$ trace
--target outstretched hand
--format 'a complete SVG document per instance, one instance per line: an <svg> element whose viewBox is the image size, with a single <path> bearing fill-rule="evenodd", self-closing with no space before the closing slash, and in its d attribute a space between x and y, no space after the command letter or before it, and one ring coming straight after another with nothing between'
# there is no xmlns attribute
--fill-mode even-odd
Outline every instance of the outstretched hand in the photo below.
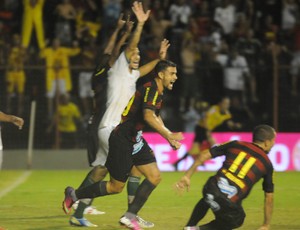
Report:
<svg viewBox="0 0 300 230"><path fill-rule="evenodd" d="M168 137L167 139L172 148L175 150L179 149L181 147L181 143L179 141L183 140L184 138L182 133L180 132L176 132L178 133L171 133Z"/></svg>
<svg viewBox="0 0 300 230"><path fill-rule="evenodd" d="M11 121L14 125L18 126L19 129L22 129L24 122L25 121L21 118L16 116L12 116L12 121Z"/></svg>
<svg viewBox="0 0 300 230"><path fill-rule="evenodd" d="M190 180L187 176L183 176L179 181L174 184L174 188L175 192L179 195L182 195L185 191L186 189L187 193L190 189Z"/></svg>
<svg viewBox="0 0 300 230"><path fill-rule="evenodd" d="M161 42L159 53L160 60L161 59L163 60L166 59L167 53L167 51L170 46L169 40L165 39L162 41Z"/></svg>
<svg viewBox="0 0 300 230"><path fill-rule="evenodd" d="M136 0L133 4L132 9L137 18L138 22L143 23L147 21L149 17L151 11L149 10L148 10L145 12L144 13L142 2L138 2Z"/></svg>
<svg viewBox="0 0 300 230"><path fill-rule="evenodd" d="M119 29L123 28L123 27L125 24L126 23L124 19L123 21L123 17L124 15L125 14L121 13L117 22L117 28Z"/></svg>
<svg viewBox="0 0 300 230"><path fill-rule="evenodd" d="M127 33L131 33L134 23L133 21L130 21L130 14L128 14L126 22L126 31Z"/></svg>

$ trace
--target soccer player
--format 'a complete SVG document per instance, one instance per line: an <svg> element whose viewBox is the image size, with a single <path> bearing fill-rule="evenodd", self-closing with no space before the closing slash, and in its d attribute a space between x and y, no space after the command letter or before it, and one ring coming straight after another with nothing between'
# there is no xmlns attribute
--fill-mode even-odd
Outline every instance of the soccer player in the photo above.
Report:
<svg viewBox="0 0 300 230"><path fill-rule="evenodd" d="M139 87L128 103L122 114L122 121L111 133L109 141L109 152L105 166L108 170L110 174L110 181L102 181L81 189L75 190L71 187L67 187L65 191L65 198L63 203L66 208L70 208L73 203L78 199L87 198L110 195L122 192L133 165L146 177L137 190L133 201L129 206L127 212L120 218L120 224L125 225L127 228L137 230L141 229L138 223L137 216L138 212L143 206L152 192L160 182L160 172L157 165L154 153L142 136L143 129L146 124L151 127L166 139L174 149L178 149L181 145L179 141L183 139L182 133L173 133L166 128L159 114L163 100L162 98L164 89L172 90L174 84L177 79L177 71L176 64L170 61L162 60L156 65L155 70L156 74L155 78Z"/></svg>
<svg viewBox="0 0 300 230"><path fill-rule="evenodd" d="M190 155L195 156L201 153L201 151L206 149L212 146L216 143L214 139L211 134L213 130L214 130L218 127L224 123L231 129L239 129L241 126L241 124L232 120L232 116L229 110L230 104L230 98L225 96L221 99L219 103L210 107L201 117L198 122L195 128L195 135L193 143L191 149L182 157L176 161L173 165L176 171L177 171L179 163Z"/></svg>
<svg viewBox="0 0 300 230"><path fill-rule="evenodd" d="M273 166L267 155L273 146L276 138L276 133L274 129L267 125L259 125L253 129L253 142L235 141L228 142L221 145L212 147L210 150L206 150L197 158L192 166L186 171L184 176L176 184L177 191L183 191L185 187L189 191L190 183L190 179L195 172L198 166L202 164L207 160L223 155L226 157L222 166L215 175L209 178L203 188L203 196L196 205L188 222L183 230L230 230L242 226L245 217L245 213L241 203L249 194L254 184L263 178L262 186L265 193L264 214L264 223L258 230L269 230L273 207L273 194L274 190L273 177ZM205 216L209 208L214 212L215 219L209 223L204 225L196 226L201 219Z"/></svg>
<svg viewBox="0 0 300 230"><path fill-rule="evenodd" d="M165 59L169 45L168 40L164 39L161 43L159 54L160 58L152 61L140 67L139 68L140 55L137 47L143 27L149 16L150 11L144 12L142 3L134 2L132 9L136 16L138 21L136 28L129 43L124 50L113 64L110 62L98 69L92 79L94 89L96 93L95 98L98 106L96 115L91 119L92 126L89 126L91 135L90 140L95 140L95 129L98 132L99 142L88 143L88 150L90 165L94 167L92 171L87 176L80 187L81 188L102 180L108 172L105 166L108 152L108 141L110 133L121 121L121 115L130 98L135 93L136 83L139 77L147 75L161 59ZM137 169L133 168L128 181L128 204L132 203L135 197L135 194L140 182L141 173ZM86 226L92 224L84 218L82 212L89 203L85 201L85 205L82 201L70 221L72 225ZM140 225L145 228L154 227L153 223L146 221L139 217L137 217ZM119 46L117 45L114 52L118 53ZM70 209L63 207L65 212L68 213ZM98 151L95 155L95 150ZM105 90L107 87L107 93Z"/></svg>
<svg viewBox="0 0 300 230"><path fill-rule="evenodd" d="M103 140L101 133L98 136L99 125L106 109L108 78L108 73L118 57L121 46L123 45L130 34L134 23L128 19L127 22L123 21L123 14L121 14L117 23L117 25L108 42L105 48L100 62L92 76L91 82L92 84L92 89L94 93L93 104L93 114L89 119L87 131L87 150L89 163L93 168L87 175L79 187L81 188L102 180L107 175L107 170L104 165L107 157L107 153L108 149L102 147L103 143L108 147L108 140ZM79 201L79 202L74 213L71 217L69 221L71 225L78 226L95 227L98 225L95 225L82 216L87 210L91 210L90 206L93 200L91 199L84 199ZM126 23L126 30L116 44L117 37L125 23ZM92 212L94 212L103 214L103 212L99 212L97 209ZM128 184L129 188L130 184Z"/></svg>
<svg viewBox="0 0 300 230"><path fill-rule="evenodd" d="M21 118L13 115L6 114L0 111L0 122L7 122L11 123L15 125L21 129L22 129L24 122L25 121ZM2 152L3 148L1 136L1 125L0 128L0 170L2 166L2 159L3 155Z"/></svg>

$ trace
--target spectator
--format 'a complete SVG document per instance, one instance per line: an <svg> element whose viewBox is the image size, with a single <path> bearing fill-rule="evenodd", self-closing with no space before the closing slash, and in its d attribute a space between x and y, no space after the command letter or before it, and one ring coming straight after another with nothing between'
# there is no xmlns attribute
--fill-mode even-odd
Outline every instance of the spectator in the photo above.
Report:
<svg viewBox="0 0 300 230"><path fill-rule="evenodd" d="M23 15L22 36L22 46L26 48L29 46L30 40L32 35L33 27L35 30L36 34L39 48L42 49L45 47L44 29L43 22L43 11L44 1L46 0L23 0L24 10Z"/></svg>
<svg viewBox="0 0 300 230"><path fill-rule="evenodd" d="M282 23L281 27L284 31L288 30L292 30L295 26L297 21L298 18L299 20L299 8L295 0L283 0L282 15Z"/></svg>
<svg viewBox="0 0 300 230"><path fill-rule="evenodd" d="M120 14L122 10L121 0L104 0L103 3L103 11L102 9L103 16L102 21L103 19L103 28L107 28L108 30L108 31L105 29L106 32L110 31L112 26L110 25L115 25L117 22Z"/></svg>
<svg viewBox="0 0 300 230"><path fill-rule="evenodd" d="M72 102L70 102L70 96L67 94L60 94L59 99L59 103L55 114L50 125L47 130L48 134L52 130L55 125L58 132L58 137L57 135L54 147L57 149L61 148L78 148L77 129L78 131L77 124L81 119L81 115L78 106Z"/></svg>
<svg viewBox="0 0 300 230"><path fill-rule="evenodd" d="M250 84L251 90L250 89L251 101L254 102L258 102L258 99L256 89L256 80L258 73L258 68L261 57L261 53L262 45L260 41L258 39L254 38L254 33L252 29L247 30L247 36L244 38L239 38L236 44L236 47L239 53L245 57L249 66L250 80L251 78L252 83Z"/></svg>
<svg viewBox="0 0 300 230"><path fill-rule="evenodd" d="M77 42L73 42L74 48L60 47L60 40L56 38L52 43L52 47L48 47L40 51L40 57L45 58L46 64L46 95L48 99L48 117L51 118L53 113L53 98L58 94L64 94L70 92L72 88L71 74L70 72L69 57L74 56L80 53L80 49Z"/></svg>
<svg viewBox="0 0 300 230"><path fill-rule="evenodd" d="M231 0L223 0L221 6L216 8L214 12L214 21L221 25L222 28L227 41L230 37L231 32L232 33L234 26L236 16L235 13L235 6L229 1Z"/></svg>
<svg viewBox="0 0 300 230"><path fill-rule="evenodd" d="M196 99L199 95L199 77L196 73L196 56L199 49L196 42L194 37L189 28L184 32L181 51L182 73L183 88L181 91L180 102L180 106L179 108L180 112L185 112L187 106L192 109Z"/></svg>
<svg viewBox="0 0 300 230"><path fill-rule="evenodd" d="M245 14L238 14L237 17L236 24L235 22L234 28L232 32L232 37L231 41L234 42L238 40L240 38L244 38L248 35L247 34L251 27L250 26L250 21L246 16Z"/></svg>
<svg viewBox="0 0 300 230"><path fill-rule="evenodd" d="M157 12L151 14L150 17L150 32L151 34L154 38L155 39L160 42L161 41L166 37L166 32L168 28L172 25L171 21L166 19L165 17L165 13L163 9L157 9Z"/></svg>
<svg viewBox="0 0 300 230"><path fill-rule="evenodd" d="M92 36L93 38L97 38L101 25L98 19L98 14L97 10L98 10L97 6L93 0L88 0L83 2L85 3L79 7L76 19L76 35L79 40L84 39L85 35Z"/></svg>
<svg viewBox="0 0 300 230"><path fill-rule="evenodd" d="M85 44L82 50L81 55L81 61L82 65L85 69L81 70L79 73L78 83L79 96L81 103L83 111L83 115L84 119L88 119L90 117L91 113L93 93L91 80L93 72L92 70L94 66L98 48L97 48L94 40L90 38L90 42Z"/></svg>
<svg viewBox="0 0 300 230"><path fill-rule="evenodd" d="M244 56L240 55L236 49L232 49L229 54L219 54L217 57L217 61L223 66L224 70L224 86L225 94L228 95L231 100L239 101L239 106L246 106L246 84L250 79L249 71L247 62Z"/></svg>
<svg viewBox="0 0 300 230"><path fill-rule="evenodd" d="M70 0L64 0L59 4L58 4L55 10L56 17L55 30L55 37L58 38L63 46L69 46L71 45L73 40L74 40L74 36L73 32L75 29L76 10L75 9L71 3Z"/></svg>
<svg viewBox="0 0 300 230"><path fill-rule="evenodd" d="M169 55L173 57L175 63L180 63L180 58L179 56L182 38L184 30L188 27L189 19L192 14L192 10L190 6L187 4L187 0L176 0L175 3L171 4L169 9L168 16L170 17L172 24L170 38L170 42L172 45L169 52L171 54Z"/></svg>
<svg viewBox="0 0 300 230"><path fill-rule="evenodd" d="M213 49L211 43L207 43L209 44L203 44L202 50L201 55L200 53L201 58L198 65L199 66L198 73L201 73L201 80L202 78L201 85L202 99L210 104L216 104L223 94L224 96L224 88L223 83L224 79L223 74L223 68L221 64L217 61L217 53L212 50Z"/></svg>
<svg viewBox="0 0 300 230"><path fill-rule="evenodd" d="M12 99L15 93L17 93L17 113L20 117L22 115L24 107L24 94L26 77L24 69L24 64L26 57L25 49L21 45L21 37L16 33L13 37L13 45L10 50L8 56L7 70L6 74L7 92L7 109L8 113L12 113Z"/></svg>

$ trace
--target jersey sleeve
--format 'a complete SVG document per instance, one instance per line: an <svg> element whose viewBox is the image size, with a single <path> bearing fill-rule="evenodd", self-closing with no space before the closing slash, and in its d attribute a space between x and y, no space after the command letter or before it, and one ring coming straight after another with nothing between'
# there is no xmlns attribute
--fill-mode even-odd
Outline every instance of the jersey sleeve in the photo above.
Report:
<svg viewBox="0 0 300 230"><path fill-rule="evenodd" d="M215 158L219 156L226 155L226 150L234 145L236 141L230 141L232 142L227 142L223 144L219 145L217 145L211 148L210 150L211 156L212 154L212 158Z"/></svg>
<svg viewBox="0 0 300 230"><path fill-rule="evenodd" d="M143 99L143 109L147 109L156 110L158 101L159 93L156 87L150 86L149 86L145 88L145 91Z"/></svg>
<svg viewBox="0 0 300 230"><path fill-rule="evenodd" d="M272 166L268 171L266 175L263 177L263 181L262 186L263 190L268 193L273 193L274 191L273 174L274 171Z"/></svg>

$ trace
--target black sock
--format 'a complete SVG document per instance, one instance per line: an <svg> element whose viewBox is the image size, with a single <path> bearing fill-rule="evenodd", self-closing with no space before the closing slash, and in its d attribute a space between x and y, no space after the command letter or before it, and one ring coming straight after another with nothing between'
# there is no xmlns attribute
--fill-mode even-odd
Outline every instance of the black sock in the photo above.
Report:
<svg viewBox="0 0 300 230"><path fill-rule="evenodd" d="M136 192L140 184L140 179L142 178L134 176L129 176L127 184L128 203L128 209L129 207L129 206L133 201L135 197Z"/></svg>
<svg viewBox="0 0 300 230"><path fill-rule="evenodd" d="M106 189L106 187L107 181L99 181L101 182L97 182L89 186L77 189L75 192L75 194L78 199L89 198L94 198L96 197L109 195Z"/></svg>
<svg viewBox="0 0 300 230"><path fill-rule="evenodd" d="M151 193L156 187L156 186L152 184L149 180L145 179L143 179L145 180L141 183L136 192L135 197L131 205L130 204L127 212L129 212L135 214L137 214L139 210L140 210L147 200Z"/></svg>
<svg viewBox="0 0 300 230"><path fill-rule="evenodd" d="M195 206L191 216L186 226L196 226L201 219L205 216L209 208L209 205L205 202L206 201L202 198Z"/></svg>
<svg viewBox="0 0 300 230"><path fill-rule="evenodd" d="M85 208L86 209L89 205L90 207L90 205L92 201L92 199L83 199L79 200L79 202L77 208L74 213L73 216L74 216L79 219L83 218Z"/></svg>
<svg viewBox="0 0 300 230"><path fill-rule="evenodd" d="M87 175L81 184L78 188L81 188L86 187L95 183L95 182L91 177L92 171L94 170L91 170Z"/></svg>
<svg viewBox="0 0 300 230"><path fill-rule="evenodd" d="M86 198L88 199L80 200L77 208L73 215L77 218L83 218L83 214L86 207L87 208L92 203L93 199L92 199ZM83 181L79 187L79 188L83 188L91 185L95 183L95 181L91 178L91 174L93 170L92 170L87 174L86 178Z"/></svg>
<svg viewBox="0 0 300 230"><path fill-rule="evenodd" d="M189 152L186 152L184 156L177 160L174 164L174 165L178 165L179 163L180 162L186 158L190 155Z"/></svg>

